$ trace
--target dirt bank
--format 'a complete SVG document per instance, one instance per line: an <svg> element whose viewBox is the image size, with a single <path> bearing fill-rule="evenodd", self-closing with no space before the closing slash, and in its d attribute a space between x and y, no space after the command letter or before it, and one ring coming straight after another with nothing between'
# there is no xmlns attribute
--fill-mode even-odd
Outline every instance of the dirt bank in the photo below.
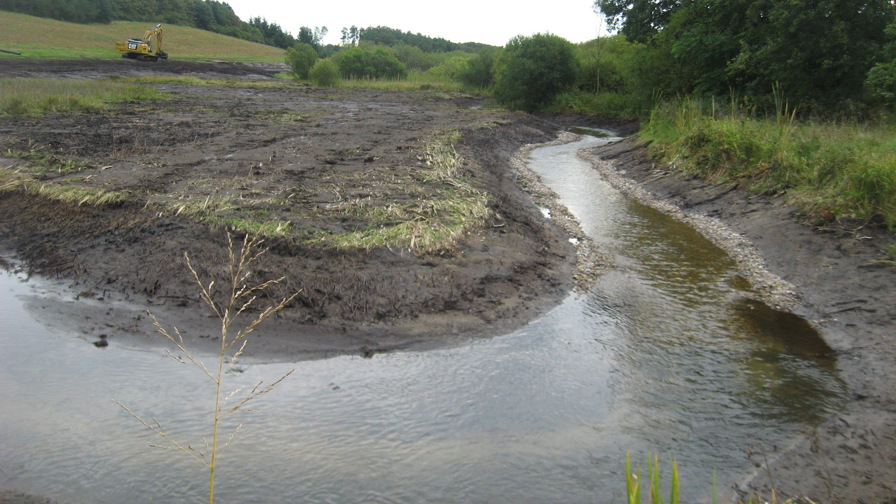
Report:
<svg viewBox="0 0 896 504"><path fill-rule="evenodd" d="M591 154L612 163L608 168L632 181L662 202L670 203L692 215L705 216L719 220L754 247L767 270L794 287L796 296L791 309L814 323L828 343L838 352L838 370L849 390L850 399L843 410L807 436L808 440L793 447L766 447L766 452L752 455L757 466L756 474L741 485L739 491L769 496L772 486L780 496L808 496L823 503L896 503L896 269L881 263L884 247L896 241L892 233L853 222L825 222L801 214L781 199L749 194L735 187L710 185L675 173L651 160L644 149L631 139L599 149Z"/></svg>
<svg viewBox="0 0 896 504"><path fill-rule="evenodd" d="M256 269L260 279L286 277L271 298L299 291L299 297L248 346L253 355L292 359L349 352L363 353L448 343L487 334L499 334L522 326L560 301L571 289L575 252L563 232L547 222L516 182L510 159L522 145L554 139L557 125L534 117L479 108L483 99L467 94L270 86L275 68L222 64L152 63L113 61L3 65L0 75L93 77L103 75L177 73L238 79L232 85L153 84L171 97L159 102L122 104L84 113L0 119L0 167L33 175L36 186L81 187L124 195L123 202L99 207L59 202L44 196L14 192L0 193L0 246L16 251L32 270L71 282L74 299L37 308L49 322L113 344L158 340L139 307L148 306L201 341L212 341L215 329L200 306L197 290L183 264L186 251L208 279L222 280L228 222L247 218L289 223L291 234L266 240L270 251ZM451 247L425 253L392 246L353 251L306 244L316 236L349 232L367 225L357 209L406 207L446 189L419 175L428 169L427 146L447 135L456 139L460 177L489 198L490 218Z"/></svg>

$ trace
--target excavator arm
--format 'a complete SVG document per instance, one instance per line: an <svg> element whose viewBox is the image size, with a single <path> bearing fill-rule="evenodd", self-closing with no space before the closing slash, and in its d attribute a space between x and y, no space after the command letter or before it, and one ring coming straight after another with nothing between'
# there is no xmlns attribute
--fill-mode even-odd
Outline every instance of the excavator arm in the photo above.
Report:
<svg viewBox="0 0 896 504"><path fill-rule="evenodd" d="M168 54L162 50L162 25L158 24L144 32L143 39L130 39L125 42L120 42L116 43L116 50L122 54L122 57L127 58L145 61L158 61L159 59L168 60Z"/></svg>

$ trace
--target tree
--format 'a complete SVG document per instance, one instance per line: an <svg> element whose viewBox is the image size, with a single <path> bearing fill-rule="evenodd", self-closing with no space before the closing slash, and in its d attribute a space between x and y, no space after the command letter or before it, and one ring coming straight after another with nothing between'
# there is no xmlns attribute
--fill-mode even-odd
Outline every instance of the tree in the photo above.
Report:
<svg viewBox="0 0 896 504"><path fill-rule="evenodd" d="M318 60L318 55L314 48L309 44L305 43L300 43L287 50L286 57L286 63L292 68L292 72L298 79L307 80L311 69Z"/></svg>
<svg viewBox="0 0 896 504"><path fill-rule="evenodd" d="M512 108L533 111L545 106L560 92L569 89L575 84L577 69L573 45L568 41L558 36L549 34L537 34L530 37L516 37L507 44L497 74L495 95L500 102Z"/></svg>
<svg viewBox="0 0 896 504"><path fill-rule="evenodd" d="M349 28L342 28L342 34L341 41L343 45L347 45L356 46L359 42L362 34L364 30L362 29L359 30L358 27L353 25Z"/></svg>
<svg viewBox="0 0 896 504"><path fill-rule="evenodd" d="M868 70L879 60L887 40L886 28L896 15L896 7L888 0L731 0L724 2L713 0L693 0L687 5L679 8L656 40L657 44L669 48L683 80L690 83L690 91L701 93L726 94L732 90L753 97L769 96L773 87L780 87L791 104L829 108L844 100L860 98Z"/></svg>
<svg viewBox="0 0 896 504"><path fill-rule="evenodd" d="M682 3L686 3L689 0L594 0L594 10L600 12L606 16L611 27L620 29L620 33L626 37L629 41L646 42L661 30L669 21L672 15Z"/></svg>

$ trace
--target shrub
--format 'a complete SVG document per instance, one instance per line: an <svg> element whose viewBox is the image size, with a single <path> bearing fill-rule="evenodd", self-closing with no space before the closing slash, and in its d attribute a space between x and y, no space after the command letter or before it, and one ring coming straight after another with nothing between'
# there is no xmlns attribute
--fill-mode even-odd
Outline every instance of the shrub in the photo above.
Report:
<svg viewBox="0 0 896 504"><path fill-rule="evenodd" d="M886 63L879 63L869 71L866 82L867 87L874 99L880 100L890 105L896 105L896 60Z"/></svg>
<svg viewBox="0 0 896 504"><path fill-rule="evenodd" d="M486 89L490 87L494 84L494 79L495 65L498 59L499 51L486 49L479 53L474 57L466 61L466 66L459 71L458 79L465 85L473 88Z"/></svg>
<svg viewBox="0 0 896 504"><path fill-rule="evenodd" d="M340 52L335 56L336 62L343 77L347 79L379 79L383 78L402 79L407 77L407 68L396 57L383 48L370 49L363 47L354 47Z"/></svg>
<svg viewBox="0 0 896 504"><path fill-rule="evenodd" d="M310 71L310 80L316 85L322 87L333 87L337 86L340 80L340 72L338 66L332 61L328 59L316 61L317 62Z"/></svg>
<svg viewBox="0 0 896 504"><path fill-rule="evenodd" d="M318 55L314 48L308 44L301 43L287 50L286 55L286 62L291 68L293 73L297 78L305 80L309 78L309 74L312 68L318 60Z"/></svg>
<svg viewBox="0 0 896 504"><path fill-rule="evenodd" d="M530 37L516 37L507 44L498 70L495 91L496 98L506 106L527 111L534 111L549 104L557 94L572 87L576 80L577 67L573 44L561 37L549 34L537 34Z"/></svg>
<svg viewBox="0 0 896 504"><path fill-rule="evenodd" d="M466 61L470 58L463 56L453 56L440 63L440 64L429 69L426 73L429 76L440 79L445 79L458 80L461 72L466 66Z"/></svg>

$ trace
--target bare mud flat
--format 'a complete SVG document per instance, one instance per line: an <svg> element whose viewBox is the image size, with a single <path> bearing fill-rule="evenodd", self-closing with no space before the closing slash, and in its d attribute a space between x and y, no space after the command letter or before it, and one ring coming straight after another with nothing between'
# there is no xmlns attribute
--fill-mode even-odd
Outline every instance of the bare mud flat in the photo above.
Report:
<svg viewBox="0 0 896 504"><path fill-rule="evenodd" d="M896 503L896 269L882 262L884 248L895 241L892 233L860 222L823 222L814 216L804 215L777 198L751 194L732 186L718 186L687 178L648 158L645 148L630 139L595 150L591 155L611 162L610 169L646 190L652 197L675 206L687 213L719 220L757 250L767 269L795 287L797 298L792 310L812 322L838 356L838 370L850 392L850 400L842 411L809 434L806 441L794 447L780 447L775 453L755 453L756 474L742 485L742 492L769 496L773 487L780 496L806 496L823 503Z"/></svg>
<svg viewBox="0 0 896 504"><path fill-rule="evenodd" d="M256 270L260 279L286 277L271 297L301 293L247 350L255 355L289 359L406 348L505 332L527 323L569 294L575 252L562 231L551 226L517 184L509 160L522 145L554 139L557 126L531 116L478 108L483 99L464 94L268 86L278 68L233 64L106 62L93 61L3 65L2 76L202 75L231 81L229 85L151 84L171 96L163 101L120 104L87 113L0 119L0 164L11 171L41 163L52 166L40 174L40 184L87 186L127 195L122 203L99 207L58 202L41 196L10 193L0 195L2 245L16 252L34 271L70 281L74 293L93 303L44 308L49 323L74 324L86 335L103 335L109 343L158 338L142 315L96 305L97 300L128 302L152 308L206 341L214 331L198 301L198 292L182 259L185 251L206 277L220 282L226 253L227 220L212 225L196 217L207 207L272 221L290 221L291 236L267 238L269 250ZM428 169L426 148L447 135L456 139L460 176L489 198L490 219L450 248L423 253L395 247L355 250L303 245L317 233L346 233L367 226L351 209L404 207L426 199L442 188L418 175Z"/></svg>

